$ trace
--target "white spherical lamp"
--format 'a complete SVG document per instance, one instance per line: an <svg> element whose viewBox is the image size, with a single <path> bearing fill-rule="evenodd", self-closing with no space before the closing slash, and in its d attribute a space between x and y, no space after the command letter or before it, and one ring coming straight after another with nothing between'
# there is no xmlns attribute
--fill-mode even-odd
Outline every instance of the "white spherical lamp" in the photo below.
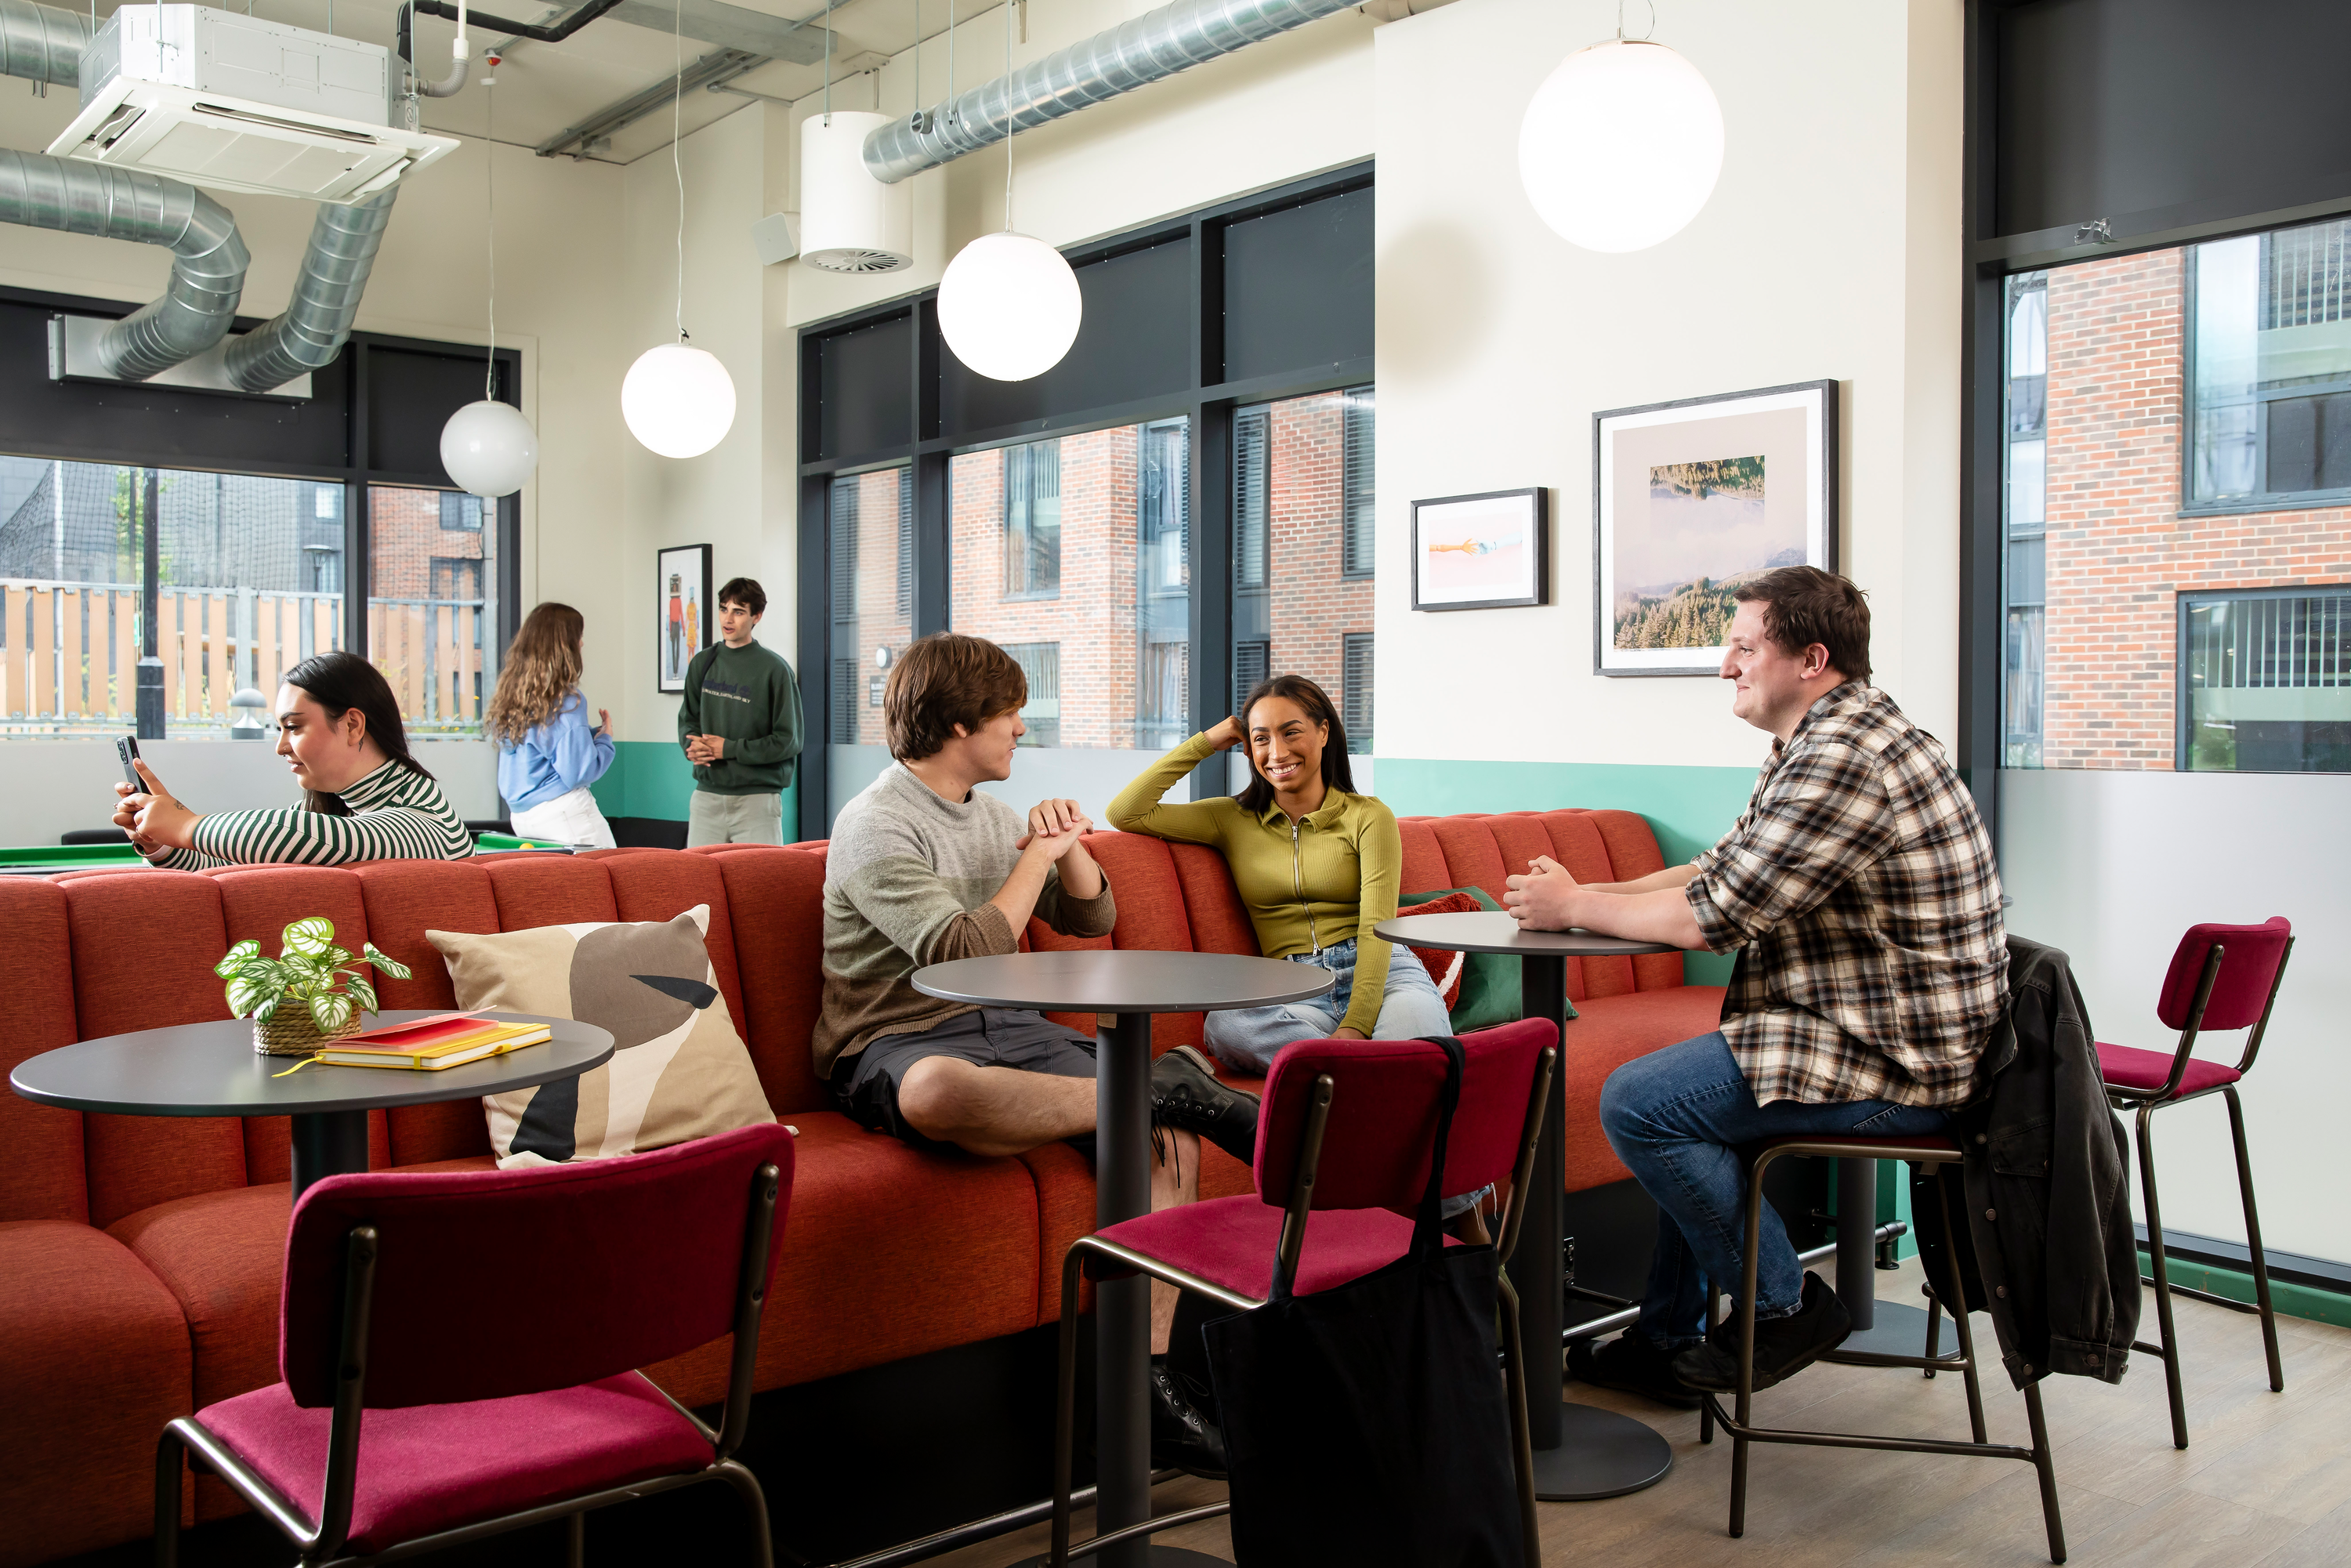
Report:
<svg viewBox="0 0 2351 1568"><path fill-rule="evenodd" d="M1057 250L1026 235L1006 232L985 235L967 244L947 267L939 285L937 306L941 334L958 360L978 374L998 381L1016 382L1035 378L1061 361L1075 340L1082 318L1082 296L1072 269Z"/></svg>
<svg viewBox="0 0 2351 1568"><path fill-rule="evenodd" d="M1649 248L1678 232L1700 212L1719 180L1725 136L1720 108L1705 78L1678 53L1660 44L1611 39L1582 49L1563 61L1538 89L1522 120L1519 155L1522 183L1532 204L1546 225L1572 243L1593 251L1620 253Z"/></svg>
<svg viewBox="0 0 2351 1568"><path fill-rule="evenodd" d="M520 411L504 402L485 400L468 403L451 415L443 430L439 450L444 467L463 489L483 498L496 498L517 491L534 471L538 455L537 433Z"/></svg>
<svg viewBox="0 0 2351 1568"><path fill-rule="evenodd" d="M622 391L622 413L631 433L645 446L658 455L676 458L698 456L713 448L729 433L736 413L736 392L726 370L713 354L683 342L655 346L640 356L627 372Z"/></svg>

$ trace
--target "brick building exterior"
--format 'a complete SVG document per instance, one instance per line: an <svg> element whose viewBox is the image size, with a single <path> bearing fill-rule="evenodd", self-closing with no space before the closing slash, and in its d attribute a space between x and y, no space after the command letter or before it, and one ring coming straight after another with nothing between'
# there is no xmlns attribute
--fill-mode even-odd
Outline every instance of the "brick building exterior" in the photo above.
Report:
<svg viewBox="0 0 2351 1568"><path fill-rule="evenodd" d="M1350 703L1344 653L1348 635L1369 636L1374 625L1374 580L1368 573L1348 577L1343 568L1346 494L1345 394L1332 392L1271 404L1269 432L1269 604L1271 643L1269 674L1300 674L1318 682L1343 711L1369 712L1368 693ZM1353 736L1357 750L1366 737Z"/></svg>
<svg viewBox="0 0 2351 1568"><path fill-rule="evenodd" d="M2338 507L2214 516L2180 516L2185 409L2187 253L2174 249L2053 269L2048 275L2046 562L2047 595L2043 765L2050 768L2171 769L2176 759L2178 594L2184 591L2274 587L2351 580L2351 508Z"/></svg>

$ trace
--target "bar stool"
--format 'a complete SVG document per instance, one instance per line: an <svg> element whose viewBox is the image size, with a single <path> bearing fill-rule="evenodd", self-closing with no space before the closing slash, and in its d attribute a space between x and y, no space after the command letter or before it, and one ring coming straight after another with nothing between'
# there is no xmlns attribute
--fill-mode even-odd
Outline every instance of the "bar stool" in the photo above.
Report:
<svg viewBox="0 0 2351 1568"><path fill-rule="evenodd" d="M2175 952L2158 1002L2158 1018L2180 1035L2172 1054L2102 1043L2096 1045L2104 1086L2116 1110L2136 1109L2137 1142L2152 1277L2142 1281L2153 1287L2161 1343L2135 1343L2134 1349L2159 1356L2164 1364L2175 1448L2189 1446L2170 1299L2174 1292L2261 1318L2271 1389L2283 1392L2283 1378L2237 1084L2252 1067L2268 1025L2294 941L2290 923L2280 915L2259 925L2198 925L2188 930ZM2168 1283L2150 1134L2153 1112L2218 1092L2227 1103L2256 1299L2255 1304ZM2241 1060L2233 1068L2191 1055L2200 1031L2252 1029Z"/></svg>
<svg viewBox="0 0 2351 1568"><path fill-rule="evenodd" d="M1750 1148L1741 1289L1738 1299L1739 1374L1734 1416L1725 1414L1715 1393L1703 1394L1699 1440L1710 1443L1718 1423L1733 1437L1733 1457L1729 1534L1744 1536L1750 1443L1760 1442L2010 1458L2032 1464L2037 1471L2051 1562L2064 1564L2067 1556L2045 1419L2037 1383L2022 1388L2032 1438L2030 1448L1988 1442L1976 1357L1957 1249L1970 1233L1955 1224L1940 1178L1914 1187L1914 1207L1928 1186L1934 1189L1948 1245L1939 1249L1949 1277L1931 1280L1928 1291L1936 1309L1949 1308L1960 1348L1957 1360L1935 1357L1932 1327L1924 1355L1857 1352L1845 1359L1854 1364L1961 1372L1971 1424L1971 1442L1756 1427L1751 1417L1756 1296L1764 1170L1776 1159L1791 1155L1908 1161L1928 1172L1963 1161L1959 1145L1947 1137L1872 1137L1850 1135L1801 1135L1763 1142ZM1716 1321L1719 1292L1710 1291L1709 1322Z"/></svg>

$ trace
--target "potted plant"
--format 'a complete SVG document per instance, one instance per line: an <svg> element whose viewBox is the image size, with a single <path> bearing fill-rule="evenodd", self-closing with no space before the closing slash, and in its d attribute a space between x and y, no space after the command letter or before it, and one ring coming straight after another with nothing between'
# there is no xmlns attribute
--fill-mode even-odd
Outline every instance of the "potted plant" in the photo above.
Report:
<svg viewBox="0 0 2351 1568"><path fill-rule="evenodd" d="M376 992L349 951L334 944L332 923L322 916L292 921L283 931L278 958L263 957L257 939L237 942L215 967L214 973L226 981L226 999L234 1018L254 1018L256 1051L271 1055L308 1055L328 1040L359 1032L360 1013L380 1010ZM364 941L359 965L371 966L396 978L409 978L413 971Z"/></svg>

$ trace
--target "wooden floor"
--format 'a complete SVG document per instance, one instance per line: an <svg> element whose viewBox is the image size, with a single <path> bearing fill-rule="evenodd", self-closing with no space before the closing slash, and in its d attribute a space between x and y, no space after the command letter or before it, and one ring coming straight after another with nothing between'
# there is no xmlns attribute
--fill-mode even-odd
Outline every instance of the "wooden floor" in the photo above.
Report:
<svg viewBox="0 0 2351 1568"><path fill-rule="evenodd" d="M2280 1318L2286 1392L2269 1392L2257 1319L2183 1299L2175 1304L2185 1354L2191 1448L2171 1448L2160 1364L2137 1355L2122 1385L2052 1377L2043 1385L2072 1564L2191 1568L2339 1568L2351 1563L2351 1330ZM1729 1443L1698 1444L1697 1416L1570 1384L1569 1396L1636 1414L1673 1442L1676 1467L1662 1483L1639 1494L1593 1503L1541 1505L1545 1557L1553 1565L1782 1568L1975 1568L2047 1562L2033 1470L2016 1461L1769 1446L1753 1448L1747 1535L1726 1535ZM1966 1438L1968 1418L1959 1378L1821 1364L1757 1400L1765 1423ZM1040 1527L934 1561L959 1568L1001 1568L1041 1553L1048 1532ZM1994 1359L1984 1386L1992 1440L2026 1444L2024 1408ZM1169 1512L1221 1498L1222 1485L1185 1479L1156 1489L1155 1506ZM1225 1521L1165 1532L1159 1542L1230 1557ZM1881 1299L1919 1301L1916 1262L1879 1277ZM1979 1315L1975 1328L1989 1348L1991 1321Z"/></svg>

